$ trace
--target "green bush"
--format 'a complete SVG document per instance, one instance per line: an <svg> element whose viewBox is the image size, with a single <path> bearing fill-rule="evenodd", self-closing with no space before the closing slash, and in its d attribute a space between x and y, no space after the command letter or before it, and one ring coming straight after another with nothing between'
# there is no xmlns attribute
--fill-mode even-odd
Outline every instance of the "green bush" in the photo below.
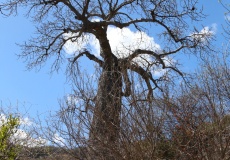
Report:
<svg viewBox="0 0 230 160"><path fill-rule="evenodd" d="M19 123L19 118L15 117L14 117L11 115L5 118L7 119L2 119L2 124L0 127L0 159L3 160L12 160L16 159L17 155L19 151L19 147L18 145L13 143L11 137L16 133L18 126L19 128L20 121Z"/></svg>

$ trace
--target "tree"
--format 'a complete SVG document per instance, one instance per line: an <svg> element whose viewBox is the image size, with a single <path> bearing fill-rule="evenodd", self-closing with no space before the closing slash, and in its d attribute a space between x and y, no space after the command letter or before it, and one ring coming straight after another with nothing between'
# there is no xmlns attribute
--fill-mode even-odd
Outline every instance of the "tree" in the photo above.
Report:
<svg viewBox="0 0 230 160"><path fill-rule="evenodd" d="M213 33L209 30L202 30L199 32L194 26L189 25L191 21L195 22L201 20L204 16L199 8L197 0L185 0L181 1L173 0L169 1L163 0L150 1L142 0L138 1L134 0L127 0L123 1L115 0L84 0L80 1L72 0L6 0L0 3L1 13L7 16L18 13L18 7L25 7L29 10L27 15L31 17L37 25L37 37L31 39L26 43L22 45L22 52L21 56L27 60L29 69L38 66L53 56L54 60L51 70L57 70L64 59L69 59L70 65L69 71L75 78L79 77L79 59L84 56L97 65L101 70L97 84L97 92L95 97L87 97L84 89L79 93L85 97L87 103L92 105L94 109L89 135L93 145L92 149L97 153L102 153L102 157L111 152L106 149L100 148L101 144L109 144L116 150L117 148L121 121L120 117L123 103L122 101L124 97L130 97L134 93L134 84L136 81L131 79L132 72L144 79L143 90L141 98L137 100L152 102L154 89L161 89L159 84L161 81L168 80L165 76L175 73L183 77L183 73L177 67L176 63L170 60L170 56L179 53L193 53L200 52L208 48L210 38ZM111 45L108 39L108 31L109 27L115 27L123 30L131 26L135 31L141 33L141 38L145 32L147 33L153 31L154 24L159 27L155 34L160 35L162 42L160 49L158 47L141 45L145 43L144 39L139 41L140 45L134 47L124 46L128 53L119 53L119 50L112 50ZM91 39L90 37L96 38L100 47L100 56L98 56L83 44L88 44ZM76 42L81 48L75 51L70 58L65 54L65 45L70 42ZM158 77L153 74L159 67L164 71L164 75Z"/></svg>
<svg viewBox="0 0 230 160"><path fill-rule="evenodd" d="M199 69L194 76L195 78L190 88L184 86L180 89L176 88L176 93L170 98L165 99L165 103L168 102L168 112L170 119L173 119L171 130L172 139L176 153L177 159L229 159L230 148L229 112L230 111L229 104L230 100L229 93L229 74L230 76L229 67L229 52L222 53L218 52L217 54L204 57Z"/></svg>
<svg viewBox="0 0 230 160"><path fill-rule="evenodd" d="M19 153L19 145L13 143L11 137L15 134L16 130L19 126L19 118L15 117L14 117L11 115L10 115L5 119L1 119L0 134L0 158L3 160L12 160L16 159Z"/></svg>

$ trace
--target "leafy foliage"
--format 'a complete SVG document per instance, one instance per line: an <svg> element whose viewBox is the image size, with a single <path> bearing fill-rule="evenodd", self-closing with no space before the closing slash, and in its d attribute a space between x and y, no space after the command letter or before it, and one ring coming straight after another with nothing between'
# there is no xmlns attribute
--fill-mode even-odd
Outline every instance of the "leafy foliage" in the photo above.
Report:
<svg viewBox="0 0 230 160"><path fill-rule="evenodd" d="M0 159L5 160L14 160L17 156L19 150L19 146L15 144L11 141L11 137L14 135L17 130L16 130L19 126L19 118L15 117L14 117L10 114L6 119L2 119L2 124L0 128Z"/></svg>

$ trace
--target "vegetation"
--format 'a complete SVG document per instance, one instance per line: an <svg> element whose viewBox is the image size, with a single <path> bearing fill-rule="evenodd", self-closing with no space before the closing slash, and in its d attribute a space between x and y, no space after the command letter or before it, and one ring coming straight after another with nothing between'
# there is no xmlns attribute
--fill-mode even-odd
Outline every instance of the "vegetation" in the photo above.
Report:
<svg viewBox="0 0 230 160"><path fill-rule="evenodd" d="M67 72L73 84L74 94L60 102L60 111L48 118L46 127L34 131L38 136L49 141L54 146L50 147L24 147L21 157L33 159L45 158L50 159L54 158L59 159L96 159L116 160L125 159L129 160L176 159L182 160L203 159L230 159L229 104L230 73L228 52L226 53L212 50L211 42L213 34L211 30L199 31L191 24L196 24L205 18L197 0L154 0L129 0L125 1L113 0L84 0L80 1L70 0L4 0L0 5L1 13L8 16L18 12L18 7L24 7L28 9L28 16L36 22L38 35L22 45L22 52L21 57L27 60L29 68L40 66L49 59L53 59L52 70L58 70L64 60L68 60ZM109 29L115 28L122 32L129 27L133 27L136 33L141 35L137 44L130 46L122 45L123 49L113 49L108 37ZM195 74L191 74L191 79L179 68L177 63L172 60L172 56L184 53L197 56L200 61L200 70ZM94 77L83 71L80 64L80 59L84 56L94 64ZM160 47L153 41L146 45L145 33L150 33L156 24L158 33L153 32L153 36L160 35L159 42ZM7 134L6 140L12 135L10 131L17 126L17 118L12 120L8 127L2 128L2 133ZM98 43L100 50L98 55L88 47L93 38ZM65 46L73 43L79 47L67 57ZM2 141L4 152L9 141ZM163 74L154 75L158 70Z"/></svg>
<svg viewBox="0 0 230 160"><path fill-rule="evenodd" d="M5 119L1 119L0 134L0 159L5 160L14 160L18 156L20 147L11 140L13 140L12 137L16 132L18 127L19 127L19 119L16 117L12 117L14 116L10 115Z"/></svg>

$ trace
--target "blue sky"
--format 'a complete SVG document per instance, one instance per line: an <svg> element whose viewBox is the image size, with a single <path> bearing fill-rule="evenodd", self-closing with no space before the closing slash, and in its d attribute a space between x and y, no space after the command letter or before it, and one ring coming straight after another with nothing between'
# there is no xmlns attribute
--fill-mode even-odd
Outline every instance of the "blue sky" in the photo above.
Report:
<svg viewBox="0 0 230 160"><path fill-rule="evenodd" d="M49 110L53 110L58 108L58 98L62 98L62 97L70 92L70 87L67 83L66 78L62 70L58 73L49 74L50 70L48 65L43 67L40 71L32 70L28 71L25 64L22 59L18 59L18 56L15 54L20 54L20 47L15 44L18 43L22 43L30 38L33 34L35 30L35 26L30 20L25 18L22 14L15 17L5 18L2 16L0 16L0 35L1 33L0 40L0 93L0 100L3 106L8 106L17 107L22 110L28 110L29 113L36 114L37 112L41 113Z"/></svg>
<svg viewBox="0 0 230 160"><path fill-rule="evenodd" d="M65 74L64 75L65 69L64 68L57 73L50 74L50 69L48 64L43 67L40 71L32 70L28 71L25 64L22 59L18 59L16 54L20 54L20 48L15 43L22 43L30 38L33 34L35 30L35 25L20 12L18 16L6 18L0 14L0 100L2 103L2 105L6 107L10 105L14 107L18 106L20 110L28 112L33 118L37 113L43 113L50 110L57 110L59 107L58 103L58 99L61 98L71 92L71 85L67 82ZM203 2L204 13L208 15L208 16L202 23L203 26L211 26L215 23L217 25L216 36L216 46L221 47L222 43L225 41L221 35L223 32L222 25L225 25L224 16L225 11L223 7L219 4L217 0L211 0ZM181 57L180 59L186 62L182 65L188 70L193 69L196 65L193 57L187 58ZM202 27L200 24L200 28Z"/></svg>

